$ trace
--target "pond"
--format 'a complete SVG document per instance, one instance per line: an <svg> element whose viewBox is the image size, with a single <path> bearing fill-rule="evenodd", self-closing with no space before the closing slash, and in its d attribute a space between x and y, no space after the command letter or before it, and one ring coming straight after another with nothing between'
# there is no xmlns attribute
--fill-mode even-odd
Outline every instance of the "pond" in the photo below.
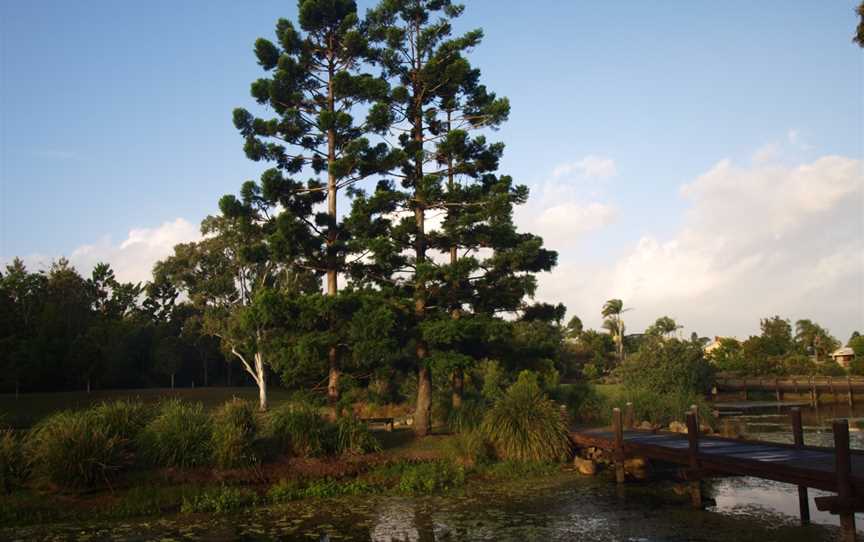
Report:
<svg viewBox="0 0 864 542"><path fill-rule="evenodd" d="M616 540L639 541L795 541L832 540L837 536L836 519L811 507L814 525L805 528L798 526L797 489L793 486L744 477L706 481L705 494L717 503L703 512L689 509L689 498L674 481L631 483L620 489L607 475L587 478L568 470L556 476L491 484L478 484L460 493L431 497L375 497L322 499L251 509L231 516L184 515L115 523L39 526L9 531L0 530L0 539L39 540L269 540L410 542L475 540L480 541L597 541ZM791 442L787 411L770 408L733 417L755 438ZM806 440L810 443L831 444L830 421L835 417L858 416L864 412L822 406L819 411L807 409L804 413ZM864 435L853 428L852 445L864 449ZM859 527L864 526L864 517L857 517ZM820 493L810 490L811 498Z"/></svg>

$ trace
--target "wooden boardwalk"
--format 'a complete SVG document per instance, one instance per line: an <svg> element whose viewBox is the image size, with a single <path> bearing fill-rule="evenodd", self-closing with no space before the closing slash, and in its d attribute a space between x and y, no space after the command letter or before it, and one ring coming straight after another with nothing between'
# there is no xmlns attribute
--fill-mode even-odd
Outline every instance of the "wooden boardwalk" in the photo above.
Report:
<svg viewBox="0 0 864 542"><path fill-rule="evenodd" d="M624 424L620 409L614 409L612 429L575 430L571 432L571 439L578 448L592 447L611 452L614 462L617 482L625 482L624 462L627 458L638 457L685 466L681 473L684 479L690 482L691 497L694 507L702 507L700 480L705 477L727 475L756 477L797 485L799 489L799 501L802 523L809 523L809 505L807 487L836 493L838 496L816 497L817 508L840 515L843 540L855 540L854 511L864 511L864 500L856 496L864 496L864 452L850 449L847 420L835 421L833 426L835 442L834 448L804 445L800 412L797 408L792 410L791 415L795 445L700 435L696 411L687 414L688 434L649 431L624 428L632 424L632 414L628 415L629 424Z"/></svg>

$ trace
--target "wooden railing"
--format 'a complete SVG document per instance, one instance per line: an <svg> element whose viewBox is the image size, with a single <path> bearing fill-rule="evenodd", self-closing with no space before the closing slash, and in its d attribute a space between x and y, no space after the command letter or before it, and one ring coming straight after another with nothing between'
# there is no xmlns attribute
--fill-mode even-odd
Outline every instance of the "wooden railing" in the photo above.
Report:
<svg viewBox="0 0 864 542"><path fill-rule="evenodd" d="M720 377L715 380L713 394L734 392L741 394L742 399L747 400L749 392L773 392L777 401L783 401L785 394L795 394L800 398L803 394L811 404L819 404L821 395L830 394L835 403L845 399L851 407L854 403L856 394L864 394L864 377L856 376L833 377L827 376L790 376L786 377Z"/></svg>

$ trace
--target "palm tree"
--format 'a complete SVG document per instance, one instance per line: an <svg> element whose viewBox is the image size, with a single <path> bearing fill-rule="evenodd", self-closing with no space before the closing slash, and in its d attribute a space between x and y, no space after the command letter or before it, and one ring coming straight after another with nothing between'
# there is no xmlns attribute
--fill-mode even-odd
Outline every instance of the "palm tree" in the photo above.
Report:
<svg viewBox="0 0 864 542"><path fill-rule="evenodd" d="M619 363L623 362L624 358L624 346L623 342L625 327L622 317L622 313L630 309L625 309L623 305L623 301L619 299L609 299L603 306L601 314L604 318L603 328L609 331L616 345Z"/></svg>

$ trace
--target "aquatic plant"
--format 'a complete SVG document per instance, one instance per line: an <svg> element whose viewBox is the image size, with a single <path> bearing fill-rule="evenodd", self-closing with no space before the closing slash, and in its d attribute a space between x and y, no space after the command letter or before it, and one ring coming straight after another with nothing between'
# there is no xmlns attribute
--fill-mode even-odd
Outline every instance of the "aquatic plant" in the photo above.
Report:
<svg viewBox="0 0 864 542"><path fill-rule="evenodd" d="M251 402L234 399L222 405L214 415L213 431L211 440L213 457L217 465L222 468L234 468L258 463L260 458L255 449L255 441L258 429L258 425L255 412L256 408Z"/></svg>
<svg viewBox="0 0 864 542"><path fill-rule="evenodd" d="M182 513L224 513L234 511L249 506L255 505L259 500L258 495L252 490L224 485L193 492L183 496L180 509Z"/></svg>
<svg viewBox="0 0 864 542"><path fill-rule="evenodd" d="M566 459L572 450L567 430L567 423L559 407L543 393L535 373L523 370L516 381L485 415L481 429L500 459L515 461L557 461Z"/></svg>
<svg viewBox="0 0 864 542"><path fill-rule="evenodd" d="M160 403L158 413L145 427L139 435L136 442L143 458L151 465L159 467L191 467L209 465L212 459L212 422L210 416L205 412L202 403L190 403L170 398Z"/></svg>
<svg viewBox="0 0 864 542"><path fill-rule="evenodd" d="M435 461L408 465L403 470L397 487L400 492L412 494L427 494L444 491L462 486L465 481L465 469L461 466L449 461Z"/></svg>

